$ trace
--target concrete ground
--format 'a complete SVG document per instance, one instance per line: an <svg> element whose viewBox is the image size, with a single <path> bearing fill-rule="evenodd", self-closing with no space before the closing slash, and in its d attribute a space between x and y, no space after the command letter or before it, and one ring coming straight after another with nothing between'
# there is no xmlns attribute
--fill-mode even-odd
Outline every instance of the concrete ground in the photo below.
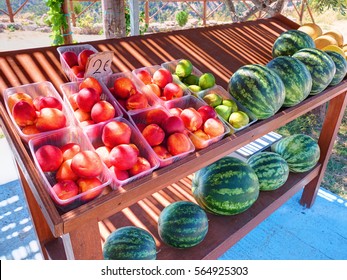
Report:
<svg viewBox="0 0 347 280"><path fill-rule="evenodd" d="M323 189L320 189L316 202L311 209L305 209L299 203L301 192L298 193L240 241L219 258L222 260L347 260L347 201ZM0 260L42 260L42 256L30 215L14 163L13 158L6 139L2 138L0 144Z"/></svg>

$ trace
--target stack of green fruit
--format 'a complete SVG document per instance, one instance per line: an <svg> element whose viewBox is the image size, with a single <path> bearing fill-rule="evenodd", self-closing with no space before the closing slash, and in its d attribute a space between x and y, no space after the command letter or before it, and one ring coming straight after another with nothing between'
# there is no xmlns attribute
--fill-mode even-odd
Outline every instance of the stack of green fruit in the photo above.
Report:
<svg viewBox="0 0 347 280"><path fill-rule="evenodd" d="M183 83L188 87L188 89L194 93L196 93L203 90L211 88L216 85L215 84L215 78L213 74L211 73L204 73L200 75L194 74L193 67L192 63L188 60L186 59L183 59L179 60L175 68L175 72L172 74L174 75Z"/></svg>
<svg viewBox="0 0 347 280"><path fill-rule="evenodd" d="M247 125L250 120L248 114L243 111L239 110L237 103L233 100L224 98L215 92L212 92L205 95L203 99L208 105L212 106L219 115L227 122L235 128L239 129Z"/></svg>

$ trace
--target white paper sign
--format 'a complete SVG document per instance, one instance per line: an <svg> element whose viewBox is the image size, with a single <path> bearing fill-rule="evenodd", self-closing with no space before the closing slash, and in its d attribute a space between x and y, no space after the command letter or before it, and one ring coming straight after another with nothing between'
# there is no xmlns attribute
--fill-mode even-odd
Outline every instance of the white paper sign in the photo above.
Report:
<svg viewBox="0 0 347 280"><path fill-rule="evenodd" d="M112 61L113 57L113 52L111 51L106 51L102 52L99 52L94 54L89 57L86 66L85 77L89 77L91 76L95 78L100 78L112 73L111 66Z"/></svg>

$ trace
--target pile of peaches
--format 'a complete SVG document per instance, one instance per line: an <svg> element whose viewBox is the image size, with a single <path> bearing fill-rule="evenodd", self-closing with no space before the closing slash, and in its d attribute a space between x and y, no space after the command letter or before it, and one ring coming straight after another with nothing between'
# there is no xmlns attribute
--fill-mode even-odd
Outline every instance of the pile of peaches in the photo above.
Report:
<svg viewBox="0 0 347 280"><path fill-rule="evenodd" d="M79 144L74 142L70 142L60 146L49 144L42 145L35 152L35 156L38 163L44 173L48 172L55 175L55 182L52 187L52 191L55 192L57 199L53 196L54 202L60 206L66 206L74 202L77 195L81 194L80 198L80 202L84 203L98 197L102 192L103 188L100 187L103 183L99 177L103 173L104 169L101 159L95 151L91 150L83 150Z"/></svg>
<svg viewBox="0 0 347 280"><path fill-rule="evenodd" d="M57 98L53 96L38 96L34 97L24 92L17 92L8 96L7 103L9 111L11 112L14 120L24 135L31 135L43 132L51 131L65 127L68 124L67 119L63 112L63 106L61 101Z"/></svg>
<svg viewBox="0 0 347 280"><path fill-rule="evenodd" d="M84 78L85 71L86 69L86 65L88 61L88 58L93 54L95 54L95 51L88 49L83 49L82 51L77 54L75 52L71 51L66 51L61 54L66 63L70 68L72 73L78 78ZM75 80L71 77L70 76L71 80Z"/></svg>
<svg viewBox="0 0 347 280"><path fill-rule="evenodd" d="M174 82L173 77L170 71L166 69L161 67L162 68L155 69L152 76L150 71L144 68L136 72L137 77L144 85L142 89L145 93L154 94L159 98L164 101L166 101L181 97L184 95L184 91L178 84Z"/></svg>
<svg viewBox="0 0 347 280"><path fill-rule="evenodd" d="M88 77L81 82L78 86L79 91L71 94L68 97L69 102L76 118L80 123L82 127L102 122L107 121L115 117L117 113L116 109L112 103L106 99L102 98L103 89L99 81L92 77Z"/></svg>

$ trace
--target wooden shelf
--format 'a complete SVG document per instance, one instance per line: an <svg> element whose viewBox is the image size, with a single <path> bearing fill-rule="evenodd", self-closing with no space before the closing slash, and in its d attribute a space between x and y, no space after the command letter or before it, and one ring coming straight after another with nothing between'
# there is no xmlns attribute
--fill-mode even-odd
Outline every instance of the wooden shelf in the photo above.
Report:
<svg viewBox="0 0 347 280"><path fill-rule="evenodd" d="M300 189L304 187L301 203L309 207L313 204L317 191L325 170L347 102L347 79L337 86L328 88L322 93L309 97L297 106L283 109L270 118L260 121L241 131L227 137L209 147L193 153L181 160L168 166L157 170L150 175L130 183L116 191L111 191L96 199L64 214L59 213L48 195L36 169L27 147L21 140L15 130L1 100L0 105L1 124L20 168L23 185L41 245L47 249L46 258L91 259L102 259L102 253L100 244L113 229L131 223L149 229L157 239L159 251L158 259L178 259L182 258L207 259L216 258L275 210ZM310 172L303 174L292 174L286 185L271 193L263 193L253 207L242 214L232 217L219 217L210 215L210 230L206 239L201 246L187 250L183 257L180 251L161 244L156 232L156 217L166 203L181 199L193 200L189 190L189 176L199 169L225 156L269 132L274 130L325 103L329 105L319 140L321 155L318 165ZM266 64L271 58L272 44L281 32L299 26L281 15L268 19L203 28L108 40L88 42L100 51L114 51L114 57L112 65L114 72L127 71L145 66L160 64L167 61L188 57L197 68L204 72L213 72L219 85L225 88L231 75L242 65L254 63ZM0 53L1 78L0 83L0 93L8 87L47 80L51 81L60 93L60 85L68 81L62 72L56 47L43 48ZM55 250L65 244L63 255Z"/></svg>

